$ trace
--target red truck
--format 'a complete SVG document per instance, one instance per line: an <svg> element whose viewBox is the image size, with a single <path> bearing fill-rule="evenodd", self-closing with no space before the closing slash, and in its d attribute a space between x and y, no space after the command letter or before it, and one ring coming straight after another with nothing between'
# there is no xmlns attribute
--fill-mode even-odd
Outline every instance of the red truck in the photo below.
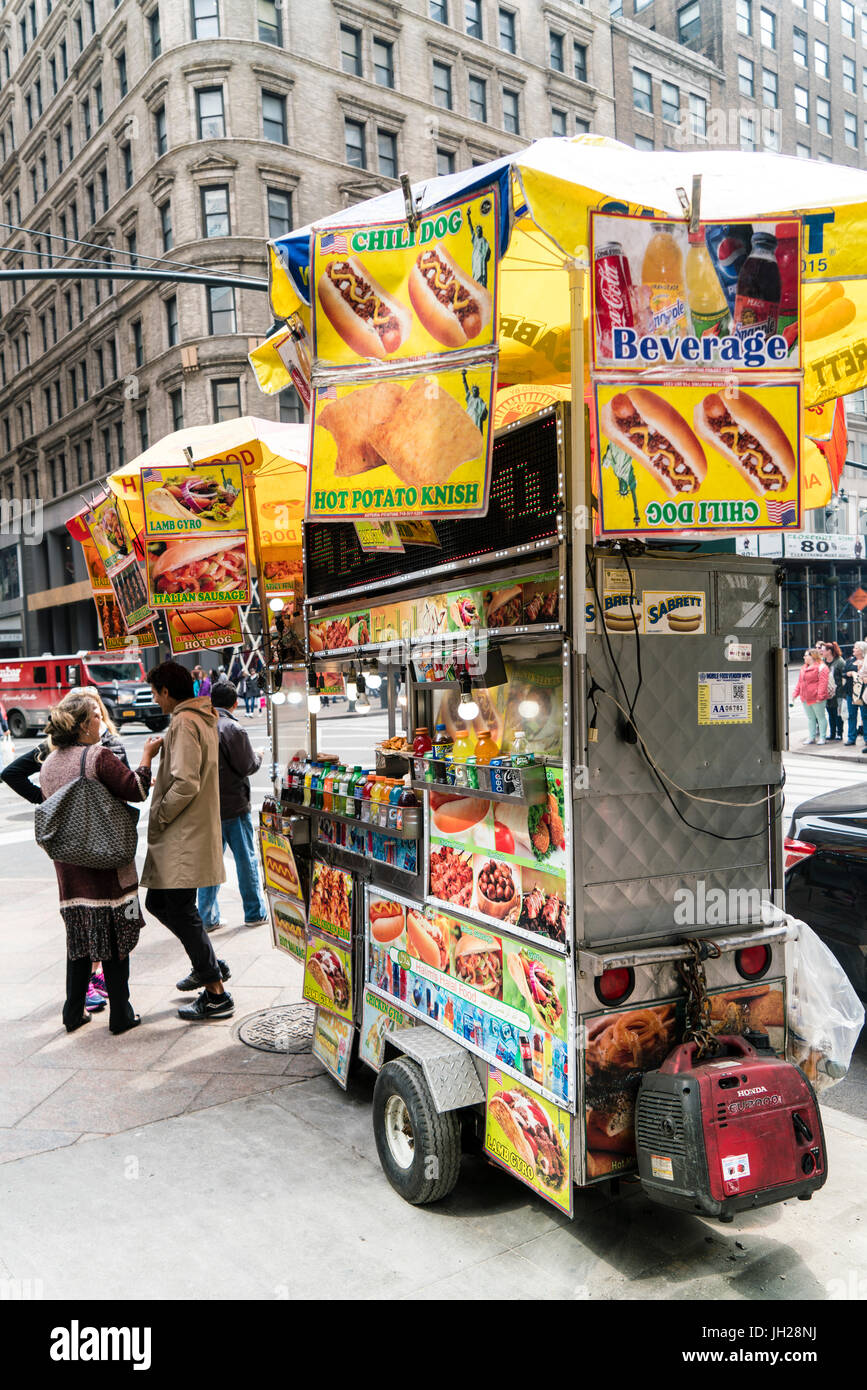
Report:
<svg viewBox="0 0 867 1390"><path fill-rule="evenodd" d="M66 655L44 654L40 657L0 661L0 702L5 706L10 731L14 739L41 732L51 708L75 686L91 686L97 689L110 716L119 727L137 721L143 721L150 731L160 731L169 723L154 701L141 659L137 653L93 651Z"/></svg>

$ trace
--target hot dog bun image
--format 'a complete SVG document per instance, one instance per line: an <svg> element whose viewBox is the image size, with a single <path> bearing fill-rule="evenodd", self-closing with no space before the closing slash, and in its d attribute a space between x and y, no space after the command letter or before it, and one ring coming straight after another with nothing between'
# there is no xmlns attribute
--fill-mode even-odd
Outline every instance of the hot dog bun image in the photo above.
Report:
<svg viewBox="0 0 867 1390"><path fill-rule="evenodd" d="M603 433L644 467L670 497L694 493L699 489L707 474L707 461L699 441L683 417L666 401L645 388L635 388L617 394L600 410L600 426Z"/></svg>
<svg viewBox="0 0 867 1390"><path fill-rule="evenodd" d="M383 359L397 351L408 335L411 325L411 317L407 309L388 295L356 257L347 257L330 262L318 280L319 302L328 319L347 345L362 357Z"/></svg>
<svg viewBox="0 0 867 1390"><path fill-rule="evenodd" d="M180 636L191 636L217 632L231 627L235 618L236 610L230 607L223 607L200 612L173 610L170 620L173 628Z"/></svg>
<svg viewBox="0 0 867 1390"><path fill-rule="evenodd" d="M408 286L411 302L421 323L437 341L451 348L459 348L478 336L491 320L492 303L490 294L459 267L442 245L438 243L420 253L410 274Z"/></svg>
<svg viewBox="0 0 867 1390"><path fill-rule="evenodd" d="M495 1094L489 1101L489 1112L501 1129L512 1147L525 1163L534 1169L539 1180L553 1191L562 1191L568 1179L568 1170L560 1137L543 1107L533 1096L518 1087Z"/></svg>
<svg viewBox="0 0 867 1390"><path fill-rule="evenodd" d="M728 399L716 393L709 394L695 408L694 421L697 432L731 463L743 476L758 497L783 493L795 475L795 457L789 441L781 427L767 409L744 391L739 391L736 398Z"/></svg>
<svg viewBox="0 0 867 1390"><path fill-rule="evenodd" d="M405 926L404 909L398 904L390 900L373 900L370 905L369 912L370 930L372 938L380 943L390 943L402 935Z"/></svg>
<svg viewBox="0 0 867 1390"><path fill-rule="evenodd" d="M441 918L435 916L428 918L413 910L409 910L407 917L407 940L409 954L434 968L445 971L448 966L448 944Z"/></svg>
<svg viewBox="0 0 867 1390"><path fill-rule="evenodd" d="M268 845L264 850L264 865L266 873L280 885L293 891L297 891L299 881L293 865L286 851Z"/></svg>

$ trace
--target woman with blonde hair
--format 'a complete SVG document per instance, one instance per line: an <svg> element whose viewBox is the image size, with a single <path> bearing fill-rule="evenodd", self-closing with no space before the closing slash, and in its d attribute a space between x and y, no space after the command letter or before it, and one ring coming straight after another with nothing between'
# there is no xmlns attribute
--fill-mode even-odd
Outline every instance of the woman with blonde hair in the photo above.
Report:
<svg viewBox="0 0 867 1390"><path fill-rule="evenodd" d="M83 866L55 861L60 897L60 908L67 934L67 977L63 1021L69 1033L91 1020L84 1008L93 960L102 962L110 1010L109 1029L120 1035L140 1022L129 1001L129 955L137 943L143 921L138 896L138 878L134 861L118 868L94 870ZM100 740L100 710L89 695L69 695L51 711L46 726L51 750L40 771L40 787L45 800L81 775L101 781L120 802L145 801L150 789L152 761L161 748L162 738L153 735L145 741L141 765L133 772Z"/></svg>
<svg viewBox="0 0 867 1390"><path fill-rule="evenodd" d="M804 706L808 727L808 737L801 741L806 745L824 745L826 741L825 736L825 705L829 684L829 670L818 647L805 650L803 665L792 698L800 698Z"/></svg>

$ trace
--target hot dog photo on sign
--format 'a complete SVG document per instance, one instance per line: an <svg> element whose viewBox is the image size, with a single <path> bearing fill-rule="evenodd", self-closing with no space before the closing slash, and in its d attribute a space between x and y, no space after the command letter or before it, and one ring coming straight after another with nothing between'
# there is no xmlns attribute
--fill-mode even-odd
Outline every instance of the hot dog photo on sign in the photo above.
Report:
<svg viewBox="0 0 867 1390"><path fill-rule="evenodd" d="M321 228L313 236L314 324L315 354L318 363L343 367L360 361L386 362L493 344L496 320L496 271L498 228L498 190L494 188L432 210L422 216L412 232L405 221L353 227Z"/></svg>

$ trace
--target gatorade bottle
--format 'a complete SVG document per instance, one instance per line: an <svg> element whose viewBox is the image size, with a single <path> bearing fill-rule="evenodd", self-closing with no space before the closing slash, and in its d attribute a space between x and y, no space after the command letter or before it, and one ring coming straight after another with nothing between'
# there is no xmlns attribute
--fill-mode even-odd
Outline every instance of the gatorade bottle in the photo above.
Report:
<svg viewBox="0 0 867 1390"><path fill-rule="evenodd" d="M726 297L715 271L707 249L703 230L689 233L689 247L686 260L686 286L692 332L695 336L700 338L706 335L724 335L728 321L728 309Z"/></svg>
<svg viewBox="0 0 867 1390"><path fill-rule="evenodd" d="M677 338L685 335L687 328L683 257L673 233L675 225L668 223L654 223L652 236L646 248L642 264L642 284L649 293L650 333L660 337Z"/></svg>

